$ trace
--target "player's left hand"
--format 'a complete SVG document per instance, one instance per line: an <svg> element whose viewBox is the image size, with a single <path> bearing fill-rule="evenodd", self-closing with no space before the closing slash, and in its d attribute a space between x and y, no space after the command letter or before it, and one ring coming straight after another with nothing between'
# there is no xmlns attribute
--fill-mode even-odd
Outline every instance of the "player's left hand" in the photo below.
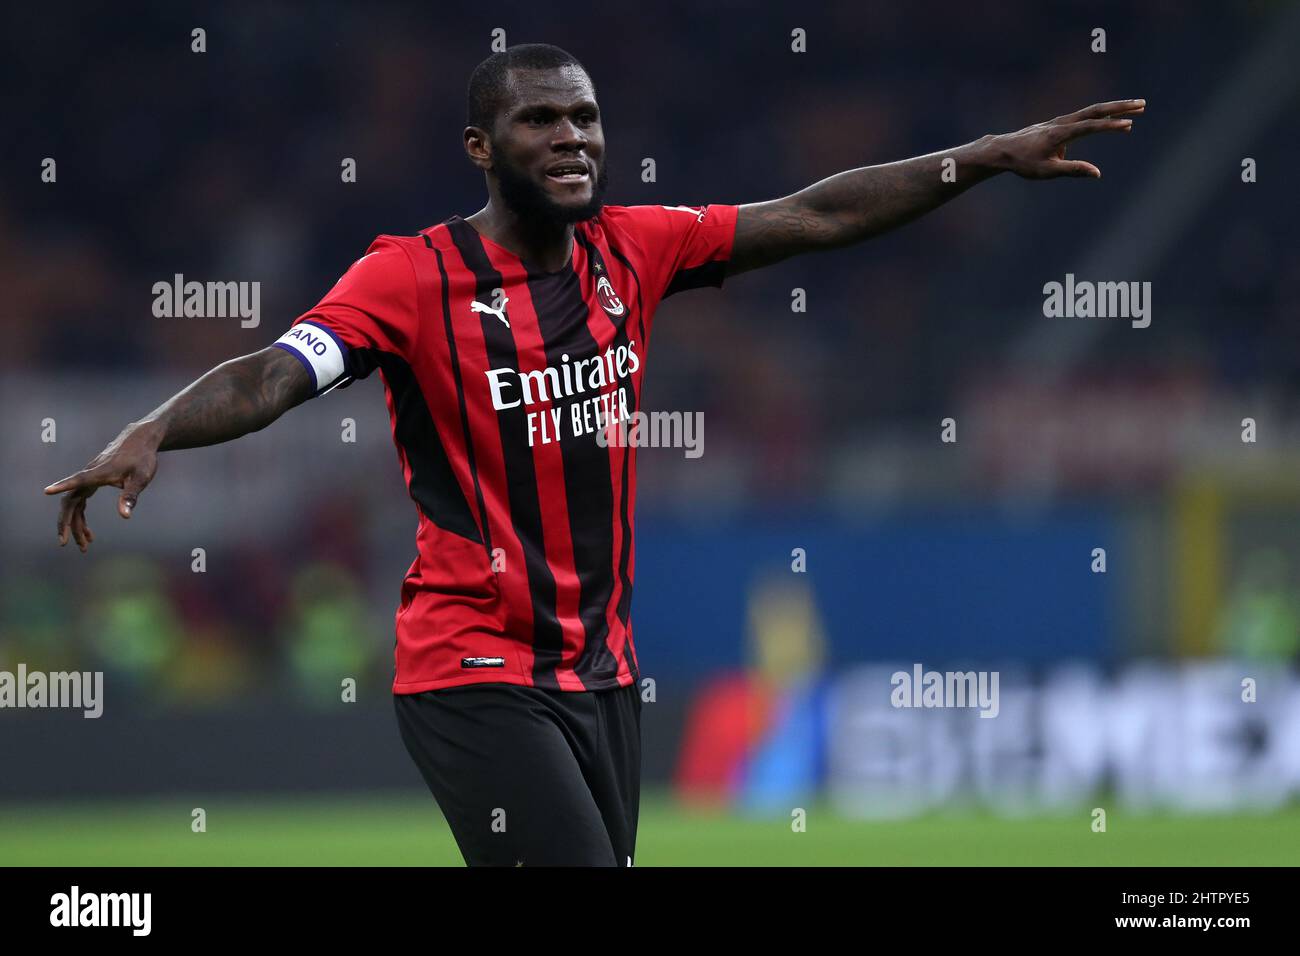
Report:
<svg viewBox="0 0 1300 956"><path fill-rule="evenodd" d="M1133 124L1131 117L1142 114L1145 108L1145 99L1133 99L1096 104L1013 133L994 136L991 144L998 157L998 165L1027 179L1046 179L1064 176L1100 178L1101 172L1098 167L1085 161L1065 159L1068 144L1084 136L1099 132L1114 131L1130 132Z"/></svg>

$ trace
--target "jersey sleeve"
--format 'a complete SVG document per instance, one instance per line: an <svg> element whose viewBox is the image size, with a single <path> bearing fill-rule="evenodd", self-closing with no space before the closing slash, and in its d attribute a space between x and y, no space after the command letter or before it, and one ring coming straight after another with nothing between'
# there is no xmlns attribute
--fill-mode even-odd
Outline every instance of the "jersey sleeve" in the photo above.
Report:
<svg viewBox="0 0 1300 956"><path fill-rule="evenodd" d="M661 299L685 290L707 286L721 287L724 281L726 265L732 255L739 205L712 204L703 206L681 206L653 205L622 207L614 213L623 228L632 233L644 259L642 267L648 274L647 283L658 292Z"/></svg>
<svg viewBox="0 0 1300 956"><path fill-rule="evenodd" d="M289 331L272 344L291 353L303 364L314 381L316 396L369 375L376 366L376 353L393 353L409 359L415 350L415 337L419 327L416 280L407 252L395 241L381 236L344 274L316 306L296 319Z"/></svg>

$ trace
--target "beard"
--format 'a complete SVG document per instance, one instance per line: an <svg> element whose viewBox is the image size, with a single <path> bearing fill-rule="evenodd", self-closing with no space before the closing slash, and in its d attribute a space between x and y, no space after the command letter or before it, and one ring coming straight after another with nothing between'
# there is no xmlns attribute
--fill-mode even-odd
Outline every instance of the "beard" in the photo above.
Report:
<svg viewBox="0 0 1300 956"><path fill-rule="evenodd" d="M603 160L593 186L591 200L580 206L571 206L557 203L542 185L538 184L522 170L504 158L497 158L494 167L501 195L506 205L522 219L543 224L562 226L587 220L596 216L603 208L603 198L608 187L608 174Z"/></svg>

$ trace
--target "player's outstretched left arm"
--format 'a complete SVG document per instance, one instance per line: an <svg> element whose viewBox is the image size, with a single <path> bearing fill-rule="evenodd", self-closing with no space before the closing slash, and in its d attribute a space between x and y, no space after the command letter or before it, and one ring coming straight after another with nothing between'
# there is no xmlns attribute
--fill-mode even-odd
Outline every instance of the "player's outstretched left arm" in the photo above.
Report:
<svg viewBox="0 0 1300 956"><path fill-rule="evenodd" d="M1100 170L1089 162L1065 159L1069 143L1096 132L1132 130L1133 117L1145 111L1144 98L1096 104L1013 133L987 135L965 145L893 163L850 170L828 178L782 199L740 206L728 276L765 266L799 254L851 245L904 224L950 200L976 184L1006 170L1028 179L1048 179L1063 176L1100 178ZM944 166L950 158L955 165Z"/></svg>

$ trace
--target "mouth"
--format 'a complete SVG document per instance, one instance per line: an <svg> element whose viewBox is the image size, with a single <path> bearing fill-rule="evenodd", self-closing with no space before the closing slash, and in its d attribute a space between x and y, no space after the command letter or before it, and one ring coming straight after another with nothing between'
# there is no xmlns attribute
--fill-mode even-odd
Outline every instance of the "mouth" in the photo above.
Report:
<svg viewBox="0 0 1300 956"><path fill-rule="evenodd" d="M590 178L590 170L586 163L575 159L556 163L546 168L545 173L547 178L553 181L566 184L576 184L588 182Z"/></svg>

